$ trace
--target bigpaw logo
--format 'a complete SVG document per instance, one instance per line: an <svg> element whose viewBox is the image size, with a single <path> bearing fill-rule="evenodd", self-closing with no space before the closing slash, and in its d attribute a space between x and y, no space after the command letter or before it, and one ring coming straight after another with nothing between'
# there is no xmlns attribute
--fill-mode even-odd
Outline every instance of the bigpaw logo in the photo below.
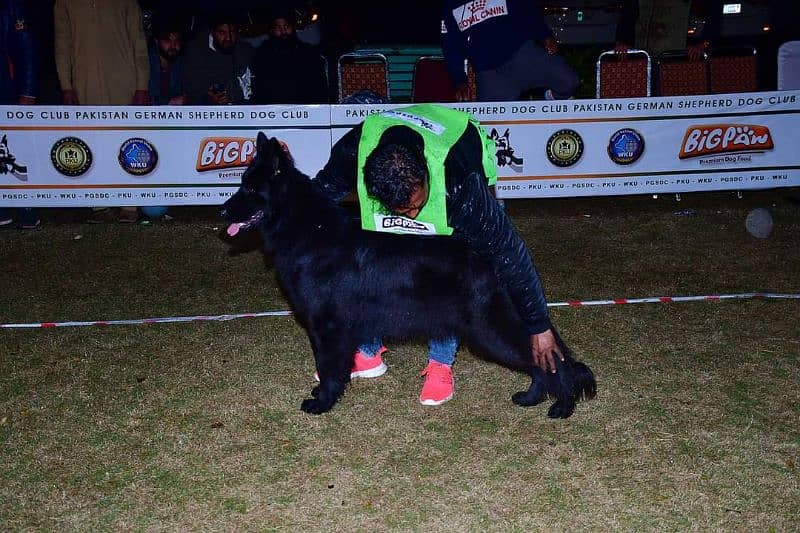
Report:
<svg viewBox="0 0 800 533"><path fill-rule="evenodd" d="M202 139L199 148L196 164L196 172L221 171L232 169L244 169L252 162L256 152L256 145L254 139L238 137L212 137ZM236 173L227 173L221 172L219 177L240 177L242 172Z"/></svg>
<svg viewBox="0 0 800 533"><path fill-rule="evenodd" d="M742 124L715 124L713 125L691 126L686 131L679 154L679 159L686 159L711 156L720 154L742 152L756 152L774 149L773 139L770 131L766 126Z"/></svg>
<svg viewBox="0 0 800 533"><path fill-rule="evenodd" d="M377 231L400 233L421 234L436 235L435 227L431 224L411 219L397 215L389 215L375 214L374 217Z"/></svg>

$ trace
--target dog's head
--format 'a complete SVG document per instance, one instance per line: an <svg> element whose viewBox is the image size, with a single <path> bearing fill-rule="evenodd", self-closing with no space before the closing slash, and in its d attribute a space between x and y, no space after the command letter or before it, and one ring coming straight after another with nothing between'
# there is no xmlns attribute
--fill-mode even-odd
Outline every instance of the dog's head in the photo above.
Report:
<svg viewBox="0 0 800 533"><path fill-rule="evenodd" d="M256 148L256 154L253 161L243 174L241 186L235 194L224 203L220 213L223 219L229 223L226 231L227 235L233 237L244 231L255 229L270 213L270 199L274 197L271 191L275 185L280 183L288 172L293 166L293 161L286 148L281 142L274 138L267 138L263 133L259 132L257 137Z"/></svg>

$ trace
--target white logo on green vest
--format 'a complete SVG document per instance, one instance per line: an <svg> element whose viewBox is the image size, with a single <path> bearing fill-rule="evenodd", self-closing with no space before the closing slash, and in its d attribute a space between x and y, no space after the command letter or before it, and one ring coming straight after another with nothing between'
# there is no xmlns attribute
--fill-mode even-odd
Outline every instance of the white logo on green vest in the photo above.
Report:
<svg viewBox="0 0 800 533"><path fill-rule="evenodd" d="M397 110L392 110L381 113L381 115L388 118L393 118L414 124L415 125L437 135L441 135L445 131L445 127L442 125L429 119L407 113Z"/></svg>
<svg viewBox="0 0 800 533"><path fill-rule="evenodd" d="M375 230L385 232L433 235L437 234L436 230L433 224L423 222L397 215L386 215L374 213L375 226Z"/></svg>

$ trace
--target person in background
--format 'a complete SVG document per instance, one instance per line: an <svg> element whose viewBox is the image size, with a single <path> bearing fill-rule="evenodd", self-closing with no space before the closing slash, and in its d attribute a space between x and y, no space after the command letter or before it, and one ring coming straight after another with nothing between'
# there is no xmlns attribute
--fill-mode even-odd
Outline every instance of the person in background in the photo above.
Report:
<svg viewBox="0 0 800 533"><path fill-rule="evenodd" d="M36 103L38 70L37 65L37 54L34 37L25 3L21 0L7 0L0 3L0 49L5 57L0 57L0 105L32 105ZM0 144L0 176L13 172L26 177L26 168L17 164L9 146L7 136L3 135ZM30 208L19 209L17 227L23 229L34 229L41 223L34 210ZM12 224L13 220L8 210L0 207L0 227Z"/></svg>
<svg viewBox="0 0 800 533"><path fill-rule="evenodd" d="M61 92L55 60L54 29L54 0L27 0L28 12L31 21L37 54L38 87L36 101L37 105L58 105L62 103Z"/></svg>
<svg viewBox="0 0 800 533"><path fill-rule="evenodd" d="M574 96L580 81L577 74L558 53L558 44L535 3L530 0L506 0L493 7L484 0L445 0L442 16L442 30L443 50L450 75L457 89L456 96L459 101L468 100L470 96L464 64L466 58L476 71L478 100L483 101L518 100L525 91L537 88L546 88L545 99L562 99Z"/></svg>
<svg viewBox="0 0 800 533"><path fill-rule="evenodd" d="M156 14L153 19L152 30L152 37L148 46L150 67L150 80L149 91L153 105L185 105L186 97L183 87L183 63L181 55L183 47L183 37L184 29L180 20L176 17L169 14Z"/></svg>
<svg viewBox="0 0 800 533"><path fill-rule="evenodd" d="M54 7L56 64L65 105L148 105L149 65L146 39L142 25L142 13L136 0L110 0L96 1L74 0L56 0Z"/></svg>
<svg viewBox="0 0 800 533"><path fill-rule="evenodd" d="M315 47L299 40L295 29L294 14L291 9L279 9L272 12L269 25L269 39L262 43L255 53L253 61L253 104L310 104L327 103L328 97L326 66L320 53Z"/></svg>
<svg viewBox="0 0 800 533"><path fill-rule="evenodd" d="M761 90L773 90L777 89L778 65L778 55L781 46L787 42L794 41L800 41L800 26L798 22L800 18L800 3L796 0L771 0L769 4L770 12L770 30L763 45L758 51L758 55L761 59L759 63L761 84Z"/></svg>
<svg viewBox="0 0 800 533"><path fill-rule="evenodd" d="M183 89L182 52L185 27L184 23L176 14L169 12L159 12L153 16L151 30L151 37L148 47L150 66L150 89L151 101L153 105L184 105L186 101L186 95ZM166 216L168 208L164 206L142 206L139 211L147 218L162 218Z"/></svg>
<svg viewBox="0 0 800 533"><path fill-rule="evenodd" d="M719 38L723 5L722 0L703 0L703 8L705 23L701 40L693 40L687 43L691 0L624 0L620 19L617 26L615 52L622 54L633 48L645 50L654 58L663 52L686 49L690 60L695 61L702 59L706 50Z"/></svg>
<svg viewBox="0 0 800 533"><path fill-rule="evenodd" d="M238 15L232 12L218 12L213 15L208 32L200 35L191 42L187 44L183 68L183 84L186 94L186 103L190 105L220 105L249 103L252 95L252 78L251 65L253 50L249 44L239 39L238 24Z"/></svg>
<svg viewBox="0 0 800 533"><path fill-rule="evenodd" d="M150 104L149 89L149 62L146 38L144 33L142 13L136 0L109 0L97 1L75 0L56 0L54 7L56 65L62 90L62 104L67 105L146 105ZM117 209L96 208L88 222L93 223L116 221L123 223L132 223L138 220L137 207L128 206Z"/></svg>

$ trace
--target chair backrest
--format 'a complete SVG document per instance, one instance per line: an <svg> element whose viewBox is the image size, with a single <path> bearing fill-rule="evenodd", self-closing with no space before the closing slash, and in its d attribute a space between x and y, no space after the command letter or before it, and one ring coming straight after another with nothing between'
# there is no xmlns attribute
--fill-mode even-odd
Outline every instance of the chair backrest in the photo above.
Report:
<svg viewBox="0 0 800 533"><path fill-rule="evenodd" d="M709 54L709 86L711 94L747 92L758 91L757 64L757 50L752 47L736 47L732 48L712 49Z"/></svg>
<svg viewBox="0 0 800 533"><path fill-rule="evenodd" d="M412 82L412 102L455 102L455 87L448 72L444 58L440 56L424 56L418 58L414 66Z"/></svg>
<svg viewBox="0 0 800 533"><path fill-rule="evenodd" d="M469 89L469 101L477 101L478 97L477 92L477 76L472 64L465 61L466 65L467 77L467 81Z"/></svg>
<svg viewBox="0 0 800 533"><path fill-rule="evenodd" d="M347 53L340 57L338 63L339 87L339 101L359 91L364 90L372 91L381 96L389 98L388 63L385 55L374 53Z"/></svg>
<svg viewBox="0 0 800 533"><path fill-rule="evenodd" d="M657 78L658 94L662 96L695 95L708 94L707 55L700 61L690 61L686 50L662 52L658 57Z"/></svg>
<svg viewBox="0 0 800 533"><path fill-rule="evenodd" d="M778 62L777 69L777 86L778 90L785 90L800 89L800 41L790 41L781 45L778 51L777 62Z"/></svg>
<svg viewBox="0 0 800 533"><path fill-rule="evenodd" d="M651 96L651 60L649 55L646 51L633 49L623 55L617 54L613 51L608 51L601 53L597 60L596 73L596 98L639 97Z"/></svg>

